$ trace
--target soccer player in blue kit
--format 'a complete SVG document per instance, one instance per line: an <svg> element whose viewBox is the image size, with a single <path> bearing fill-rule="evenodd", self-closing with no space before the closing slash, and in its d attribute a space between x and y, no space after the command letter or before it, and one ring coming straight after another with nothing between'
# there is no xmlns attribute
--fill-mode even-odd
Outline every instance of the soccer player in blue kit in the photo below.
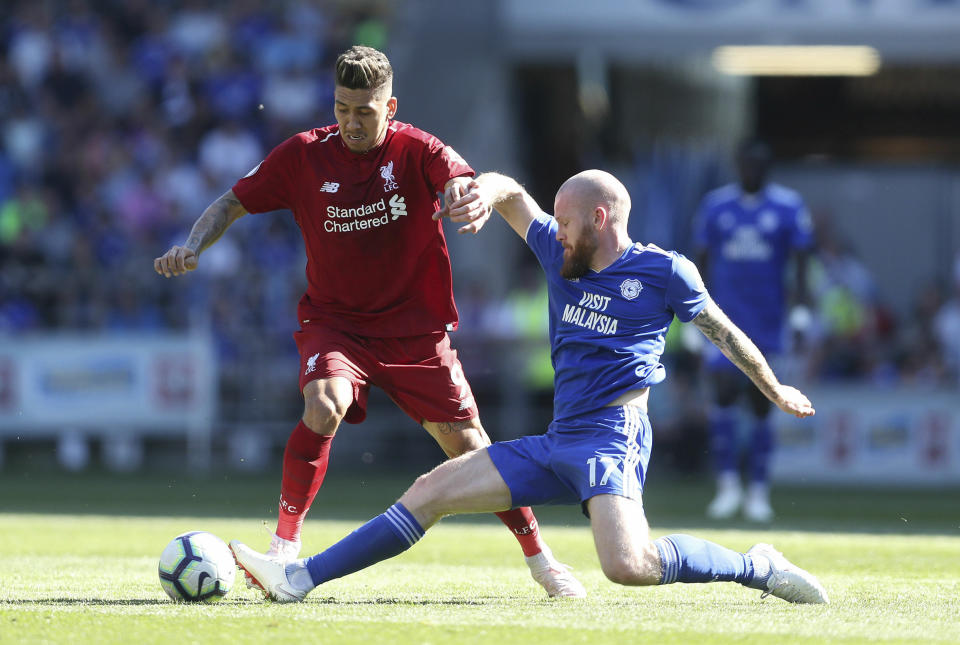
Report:
<svg viewBox="0 0 960 645"><path fill-rule="evenodd" d="M666 371L659 361L667 329L674 316L694 323L784 411L802 418L815 413L810 401L797 389L780 384L757 348L725 315L709 297L693 263L677 253L630 241L626 231L631 199L622 183L606 172L590 169L567 180L556 194L553 217L545 213L514 179L495 173L485 173L471 182L468 193L436 215L464 223L459 232L477 232L495 208L531 248L547 274L549 297L549 322L555 377L554 419L546 433L494 444L450 460L417 479L396 504L318 555L283 564L236 541L230 543L238 564L258 582L268 598L281 602L301 601L314 587L394 556L413 546L434 523L448 514L488 512L535 504L579 504L590 520L602 570L612 582L630 585L733 581L794 603L827 603L827 593L814 576L792 564L770 545L757 544L744 554L687 534L672 534L652 540L642 504L642 491L653 438L645 409L650 387L664 379Z"/></svg>
<svg viewBox="0 0 960 645"><path fill-rule="evenodd" d="M811 219L799 193L766 180L772 156L766 144L751 139L740 145L735 156L739 181L709 192L701 202L696 233L697 258L712 298L738 327L745 332L768 358L783 352L786 303L785 276L792 257L797 261L794 267L796 306L790 318L798 331L809 317L805 279L807 254L813 244ZM709 344L703 360L712 389L713 402L707 414L717 486L716 495L707 508L707 515L714 519L728 519L741 510L748 521L769 522L775 516L770 502L769 467L775 440L770 420L771 402L716 347ZM749 483L745 495L739 473L740 444L738 440L736 403L746 399L752 424L746 446Z"/></svg>

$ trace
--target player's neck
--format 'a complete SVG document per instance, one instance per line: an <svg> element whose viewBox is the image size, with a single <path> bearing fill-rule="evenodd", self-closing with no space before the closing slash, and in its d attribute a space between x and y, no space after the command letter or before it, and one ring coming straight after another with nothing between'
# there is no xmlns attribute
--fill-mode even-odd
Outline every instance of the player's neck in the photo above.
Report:
<svg viewBox="0 0 960 645"><path fill-rule="evenodd" d="M389 127L389 122L388 127L384 129L380 136L375 144L363 151L356 151L350 148L343 141L345 150L355 155L360 156L367 155L376 151L385 144Z"/></svg>
<svg viewBox="0 0 960 645"><path fill-rule="evenodd" d="M761 200L765 191L766 185L761 185L760 187L754 188L751 192L741 186L741 195L740 200L747 204L755 204Z"/></svg>
<svg viewBox="0 0 960 645"><path fill-rule="evenodd" d="M594 255L591 264L591 269L597 272L604 270L620 258L623 254L633 243L626 235L619 236L611 240L606 244L601 244Z"/></svg>

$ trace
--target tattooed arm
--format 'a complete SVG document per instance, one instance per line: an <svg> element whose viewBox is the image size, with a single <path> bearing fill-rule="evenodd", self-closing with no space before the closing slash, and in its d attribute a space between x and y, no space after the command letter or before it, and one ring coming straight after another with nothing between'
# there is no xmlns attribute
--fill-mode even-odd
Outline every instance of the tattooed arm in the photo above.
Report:
<svg viewBox="0 0 960 645"><path fill-rule="evenodd" d="M810 416L815 412L809 400L797 389L780 383L760 351L755 345L726 315L712 300L691 322L712 342L742 371L748 376L764 395L785 412L800 417Z"/></svg>
<svg viewBox="0 0 960 645"><path fill-rule="evenodd" d="M236 197L234 193L230 190L208 206L200 217L194 224L186 242L183 246L175 245L162 256L154 260L155 271L167 277L179 275L196 268L200 253L214 243L235 220L248 213Z"/></svg>

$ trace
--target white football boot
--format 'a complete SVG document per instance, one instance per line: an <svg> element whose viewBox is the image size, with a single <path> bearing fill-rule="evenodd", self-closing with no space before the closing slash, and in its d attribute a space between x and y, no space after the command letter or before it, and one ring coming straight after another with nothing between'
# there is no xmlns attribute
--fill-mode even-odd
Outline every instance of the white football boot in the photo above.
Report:
<svg viewBox="0 0 960 645"><path fill-rule="evenodd" d="M752 522L763 523L770 523L774 518L774 512L770 503L769 496L769 487L764 483L755 482L750 484L743 505L743 512L745 519Z"/></svg>
<svg viewBox="0 0 960 645"><path fill-rule="evenodd" d="M717 494L707 507L706 514L711 519L723 520L732 518L739 510L743 501L743 490L738 476L734 473L721 473L717 479Z"/></svg>
<svg viewBox="0 0 960 645"><path fill-rule="evenodd" d="M572 574L567 566L557 561L548 547L544 545L542 552L532 556L524 556L534 580L542 586L547 592L549 597L558 597L581 598L586 597L586 591L584 587Z"/></svg>
<svg viewBox="0 0 960 645"><path fill-rule="evenodd" d="M253 582L254 585L262 590L266 598L282 603L301 602L308 593L293 586L288 579L286 573L287 563L282 562L277 559L255 551L237 540L232 540L229 545L237 564Z"/></svg>
<svg viewBox="0 0 960 645"><path fill-rule="evenodd" d="M828 597L824 588L813 575L791 563L778 551L772 545L760 543L755 545L748 550L747 554L753 557L766 557L770 564L771 572L766 584L767 590L763 592L761 599L771 595L793 603L816 604L828 603Z"/></svg>
<svg viewBox="0 0 960 645"><path fill-rule="evenodd" d="M281 538L275 534L271 534L271 541L270 546L265 555L273 558L284 564L294 561L298 558L301 547L301 542L288 540ZM260 588L247 573L245 576L246 588Z"/></svg>

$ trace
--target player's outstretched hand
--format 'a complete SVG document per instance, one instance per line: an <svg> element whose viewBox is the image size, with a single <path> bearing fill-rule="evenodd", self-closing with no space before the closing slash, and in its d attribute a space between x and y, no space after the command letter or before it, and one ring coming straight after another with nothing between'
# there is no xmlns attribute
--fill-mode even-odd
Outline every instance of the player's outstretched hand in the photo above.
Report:
<svg viewBox="0 0 960 645"><path fill-rule="evenodd" d="M180 275L197 268L198 263L198 259L196 254L193 250L183 246L174 246L162 256L154 260L154 267L156 272L168 278L172 276Z"/></svg>
<svg viewBox="0 0 960 645"><path fill-rule="evenodd" d="M475 234L480 230L489 218L493 209L488 205L481 190L480 184L475 181L470 181L466 186L466 190L461 196L451 195L445 195L445 206L433 215L434 221L446 217L454 222L466 224L458 229L458 234L470 233ZM458 187L454 187L454 191L446 191L449 193L462 190Z"/></svg>
<svg viewBox="0 0 960 645"><path fill-rule="evenodd" d="M809 399L801 392L797 389L793 387L780 384L776 390L776 397L775 402L780 409L789 414L802 418L814 415L815 411Z"/></svg>

